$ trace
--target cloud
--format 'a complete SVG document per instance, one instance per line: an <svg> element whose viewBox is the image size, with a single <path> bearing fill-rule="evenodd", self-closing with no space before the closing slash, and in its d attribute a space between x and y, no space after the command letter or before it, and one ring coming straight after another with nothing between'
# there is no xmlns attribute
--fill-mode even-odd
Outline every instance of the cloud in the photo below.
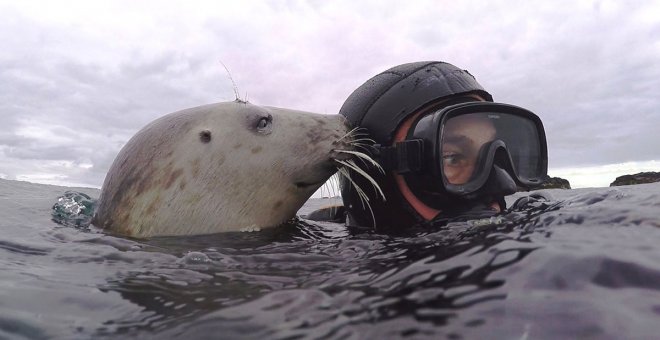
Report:
<svg viewBox="0 0 660 340"><path fill-rule="evenodd" d="M498 100L529 108L542 116L548 137L551 167L571 167L657 159L660 100L656 93L660 85L660 5L651 1L580 1L567 4L539 1L472 1L450 2L423 1L408 4L392 1L195 2L129 1L0 2L0 116L0 172L9 178L42 178L100 186L106 171L122 145L146 123L167 113L202 104L235 99L232 86L220 62L228 66L241 94L253 103L335 114L352 91L375 74L400 63L423 60L445 60L469 70Z"/></svg>

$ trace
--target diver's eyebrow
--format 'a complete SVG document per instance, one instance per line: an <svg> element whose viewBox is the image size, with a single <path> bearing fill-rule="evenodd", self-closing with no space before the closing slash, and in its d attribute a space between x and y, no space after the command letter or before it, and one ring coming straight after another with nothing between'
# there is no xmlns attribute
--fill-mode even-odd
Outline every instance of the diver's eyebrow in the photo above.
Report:
<svg viewBox="0 0 660 340"><path fill-rule="evenodd" d="M443 143L458 144L472 144L473 140L470 138L464 135L448 135L450 136L443 137L442 140Z"/></svg>

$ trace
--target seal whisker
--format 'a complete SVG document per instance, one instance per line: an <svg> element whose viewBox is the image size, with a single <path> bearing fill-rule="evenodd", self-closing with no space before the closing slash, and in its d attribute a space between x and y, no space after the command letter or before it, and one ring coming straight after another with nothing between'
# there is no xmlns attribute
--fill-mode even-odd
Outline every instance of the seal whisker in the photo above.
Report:
<svg viewBox="0 0 660 340"><path fill-rule="evenodd" d="M366 128L361 127L357 127L352 130L354 130L358 132L358 133L367 134L368 132Z"/></svg>
<svg viewBox="0 0 660 340"><path fill-rule="evenodd" d="M353 143L350 145L356 148L359 148L365 151L365 152L369 152L369 153L373 151L373 146L371 145L366 144L362 143Z"/></svg>
<svg viewBox="0 0 660 340"><path fill-rule="evenodd" d="M338 142L342 140L347 137L360 137L360 138L369 136L369 134L364 128L356 127L349 131L342 137L336 142Z"/></svg>
<svg viewBox="0 0 660 340"><path fill-rule="evenodd" d="M385 196L382 190L376 181L367 173L362 169L358 167L356 163L352 160L349 160L345 162L348 163L350 168L354 170L359 174L366 178L372 185L377 192L379 192L384 202L386 200ZM368 197L364 191L363 192L364 195L368 202L369 201Z"/></svg>
<svg viewBox="0 0 660 340"><path fill-rule="evenodd" d="M351 134L351 137L366 138L368 138L369 135L370 137L369 133L365 132L360 132L356 131Z"/></svg>
<svg viewBox="0 0 660 340"><path fill-rule="evenodd" d="M373 211L369 202L369 198L364 192L351 177L346 167L338 168L338 173L346 178L349 182L355 189L362 205L363 209L368 208L371 215L374 227L376 226L375 217ZM366 207L364 206L366 202Z"/></svg>
<svg viewBox="0 0 660 340"><path fill-rule="evenodd" d="M337 176L338 177L337 173L335 173L325 182L324 183L322 187L323 188L327 191L329 197L336 197L337 193L336 191L338 180ZM323 191L321 191L322 195Z"/></svg>
<svg viewBox="0 0 660 340"><path fill-rule="evenodd" d="M360 138L352 140L352 143L359 142L369 142L370 144L374 144L376 143L375 140L368 138Z"/></svg>
<svg viewBox="0 0 660 340"><path fill-rule="evenodd" d="M335 176L334 174L324 183L323 187L327 190L329 198L330 197L334 197L335 195L333 177Z"/></svg>
<svg viewBox="0 0 660 340"><path fill-rule="evenodd" d="M357 157L364 162L365 161L377 168L380 173L385 174L385 172L383 168L374 160L371 157L364 153L356 151L342 150L332 150L334 151L342 153L346 153L351 154Z"/></svg>
<svg viewBox="0 0 660 340"><path fill-rule="evenodd" d="M335 160L334 161L347 167L359 174L369 181L380 195L384 202L386 199L381 189L377 183L370 175L360 168L351 160L347 161Z"/></svg>
<svg viewBox="0 0 660 340"><path fill-rule="evenodd" d="M352 137L354 132L355 132L360 128L356 127L349 131L336 141L337 142L341 141L345 138L350 137Z"/></svg>
<svg viewBox="0 0 660 340"><path fill-rule="evenodd" d="M366 161L360 157L357 157L360 162L366 167L369 167L370 165L368 161Z"/></svg>
<svg viewBox="0 0 660 340"><path fill-rule="evenodd" d="M350 175L350 171L349 173L347 169L348 168L342 167L340 173L344 174L351 184L354 186L359 197L363 208L364 210L369 204L369 198L359 185L357 185Z"/></svg>
<svg viewBox="0 0 660 340"><path fill-rule="evenodd" d="M332 175L330 179L333 183L332 187L333 191L333 196L335 197L339 196L336 190L339 188L339 180L340 174L338 173L336 173Z"/></svg>
<svg viewBox="0 0 660 340"><path fill-rule="evenodd" d="M374 148L372 143L369 143L357 142L354 141L349 145L361 148L369 152L372 152L373 148Z"/></svg>
<svg viewBox="0 0 660 340"><path fill-rule="evenodd" d="M343 167L339 167L338 169L338 173L345 177L349 182L349 183L355 187L357 193L363 208L363 209L367 208L365 206L365 201L363 197L363 192L361 189L354 181L351 177L349 172L348 172L347 168ZM368 204L368 198L366 198L367 202Z"/></svg>
<svg viewBox="0 0 660 340"><path fill-rule="evenodd" d="M355 139L355 136L350 136L353 138L346 142L351 146L364 147L362 148L369 147L370 147L376 143L373 139L365 138L359 138Z"/></svg>
<svg viewBox="0 0 660 340"><path fill-rule="evenodd" d="M247 102L247 93L246 95L246 99L241 101L238 88L230 72L225 64L221 61L219 61L224 68L227 73L228 77L232 84L233 89L235 96L235 100L238 102Z"/></svg>

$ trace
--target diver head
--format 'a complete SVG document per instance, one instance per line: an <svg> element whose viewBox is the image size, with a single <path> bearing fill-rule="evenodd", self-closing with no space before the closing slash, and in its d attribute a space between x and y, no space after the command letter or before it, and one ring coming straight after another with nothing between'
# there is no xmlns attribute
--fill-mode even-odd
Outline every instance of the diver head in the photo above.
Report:
<svg viewBox="0 0 660 340"><path fill-rule="evenodd" d="M459 216L480 217L495 214L505 208L504 196L514 193L518 187L531 187L541 182L547 172L547 155L544 132L540 119L530 111L510 105L494 103L491 95L483 89L469 72L444 62L418 62L396 66L373 77L351 94L339 111L350 123L375 143L369 150L372 156L385 170L384 176L374 167L361 164L361 169L373 177L384 193L386 200L380 199L369 183L361 176L353 175L340 181L341 194L348 214L348 225L383 227L402 227ZM364 191L370 201L363 202L359 190Z"/></svg>

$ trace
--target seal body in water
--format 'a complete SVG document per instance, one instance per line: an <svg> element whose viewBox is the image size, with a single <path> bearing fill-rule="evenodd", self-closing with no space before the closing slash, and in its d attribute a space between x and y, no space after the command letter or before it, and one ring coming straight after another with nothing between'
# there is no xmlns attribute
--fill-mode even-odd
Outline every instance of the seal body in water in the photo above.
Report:
<svg viewBox="0 0 660 340"><path fill-rule="evenodd" d="M204 234L255 229L279 225L292 217L305 202L337 169L334 161L347 155L336 150L350 150L346 136L349 131L342 116L316 114L280 108L258 106L240 101L207 105L179 111L157 119L138 132L121 150L106 176L93 224L117 233L137 237Z"/></svg>

